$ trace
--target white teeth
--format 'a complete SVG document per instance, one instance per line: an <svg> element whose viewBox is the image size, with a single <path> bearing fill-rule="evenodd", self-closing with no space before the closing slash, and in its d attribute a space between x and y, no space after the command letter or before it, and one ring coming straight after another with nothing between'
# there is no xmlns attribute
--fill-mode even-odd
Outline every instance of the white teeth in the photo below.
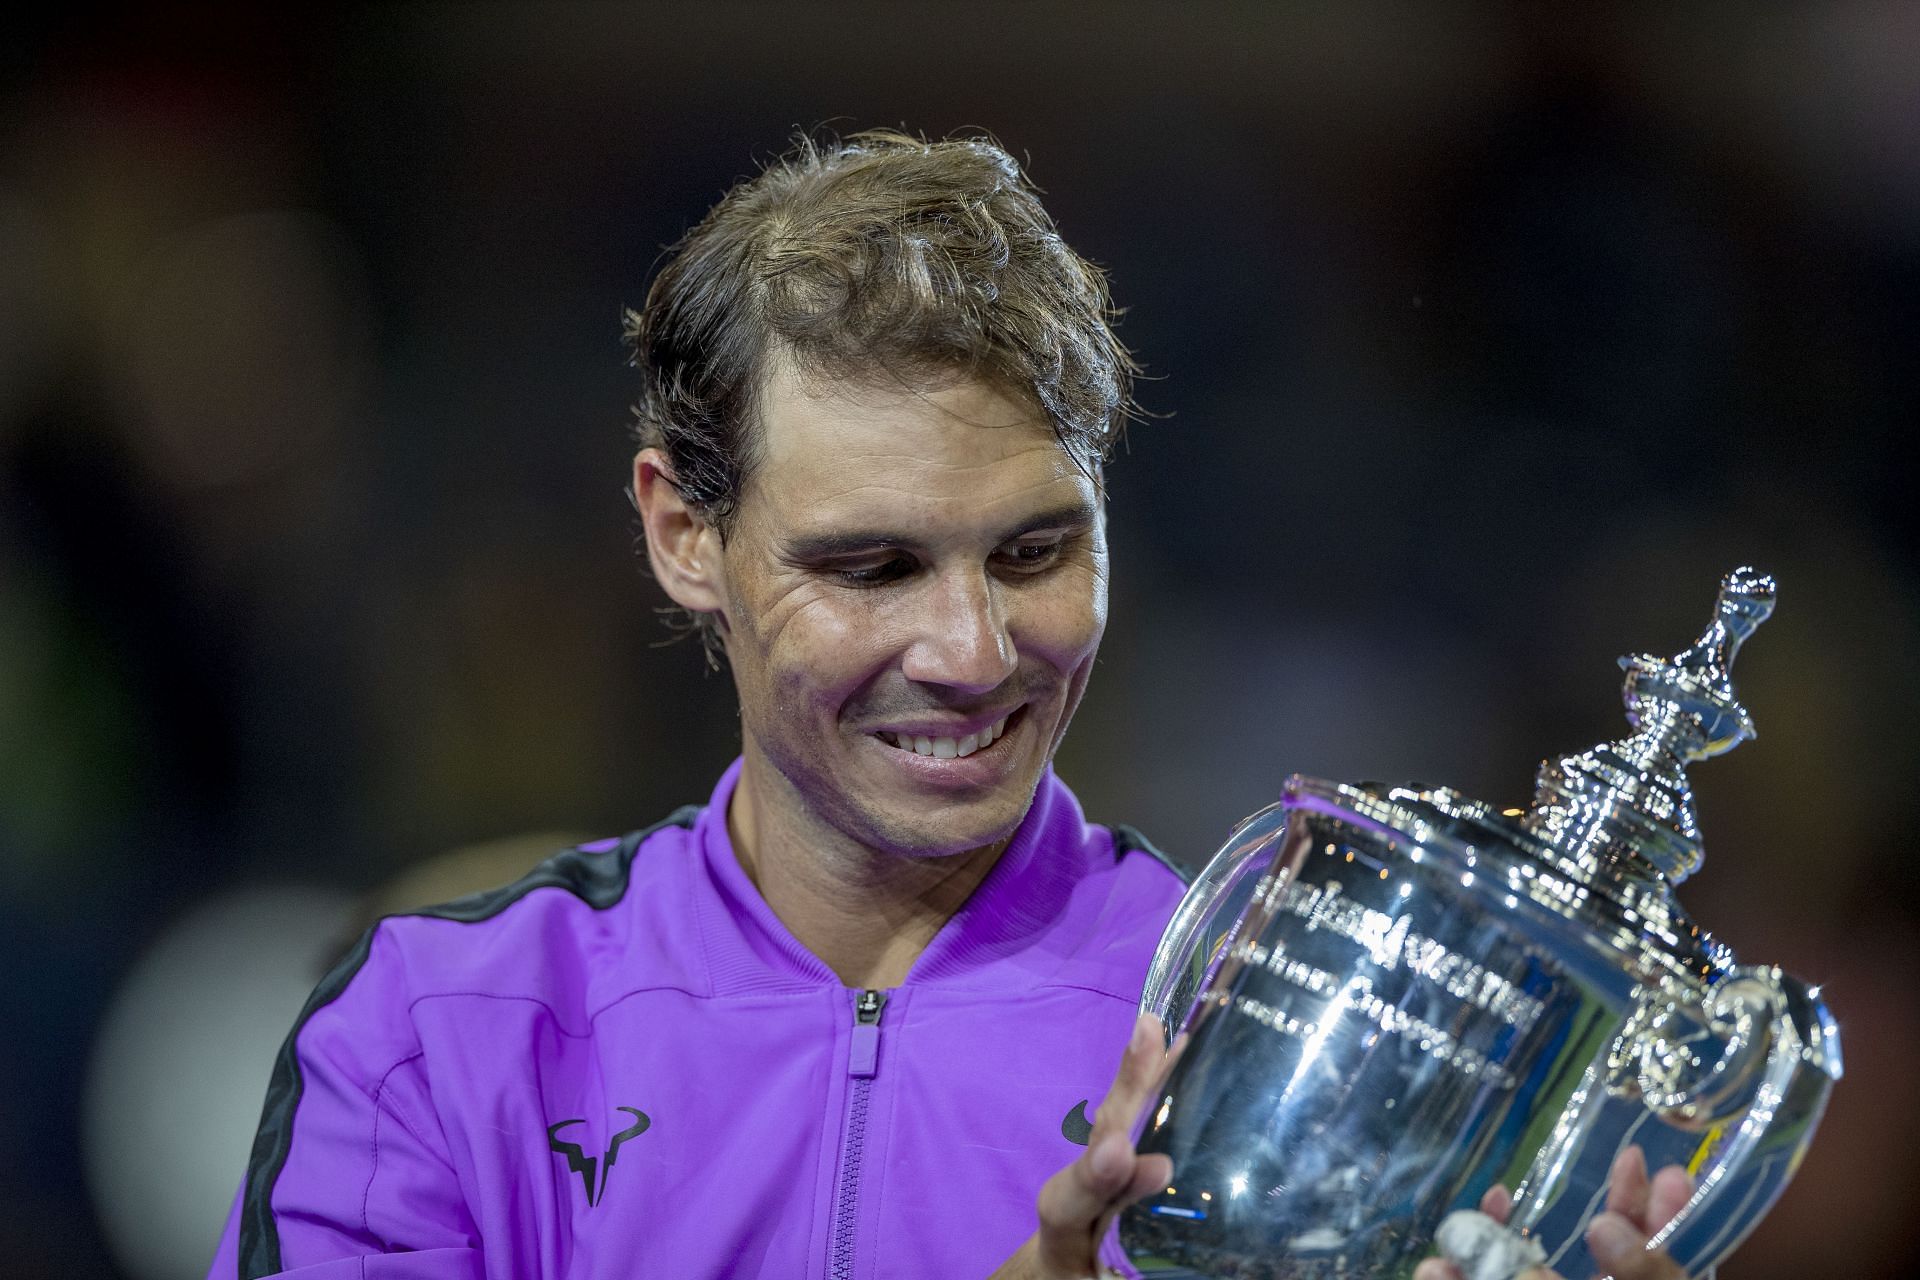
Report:
<svg viewBox="0 0 1920 1280"><path fill-rule="evenodd" d="M1008 717L1003 717L1000 721L976 733L960 739L901 734L889 731L880 731L877 735L890 745L903 750L910 750L919 755L943 759L964 758L996 741L1004 732Z"/></svg>

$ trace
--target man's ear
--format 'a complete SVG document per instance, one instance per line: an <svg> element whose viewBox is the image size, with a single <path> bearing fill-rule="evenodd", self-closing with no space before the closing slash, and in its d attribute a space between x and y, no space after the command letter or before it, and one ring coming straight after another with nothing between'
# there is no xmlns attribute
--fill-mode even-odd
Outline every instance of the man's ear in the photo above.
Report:
<svg viewBox="0 0 1920 1280"><path fill-rule="evenodd" d="M653 447L638 451L633 462L632 496L644 528L650 564L655 578L677 606L699 613L720 613L725 599L719 533L683 498L672 483L673 471L664 453Z"/></svg>

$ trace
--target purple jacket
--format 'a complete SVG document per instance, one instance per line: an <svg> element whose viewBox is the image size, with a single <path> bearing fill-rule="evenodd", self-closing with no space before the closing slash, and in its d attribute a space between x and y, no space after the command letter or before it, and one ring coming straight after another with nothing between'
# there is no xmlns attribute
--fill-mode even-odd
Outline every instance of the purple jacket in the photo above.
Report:
<svg viewBox="0 0 1920 1280"><path fill-rule="evenodd" d="M852 992L783 928L739 868L724 821L737 761L704 809L685 808L651 830L561 853L512 886L416 915L384 919L317 988L278 1058L246 1179L209 1274L213 1280L284 1273L305 1278L773 1276L778 1278L985 1277L1034 1229L1038 1187L1076 1155L1126 1042L1153 948L1183 889L1179 878L1138 836L1086 824L1073 794L1048 771L1009 850L892 991Z"/></svg>

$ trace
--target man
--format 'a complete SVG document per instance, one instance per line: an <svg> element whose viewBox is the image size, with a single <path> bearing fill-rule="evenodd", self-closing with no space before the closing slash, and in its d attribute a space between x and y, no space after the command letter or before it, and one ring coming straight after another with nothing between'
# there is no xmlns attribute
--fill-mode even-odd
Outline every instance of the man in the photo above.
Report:
<svg viewBox="0 0 1920 1280"><path fill-rule="evenodd" d="M255 1151L213 1275L384 1276L1089 1276L1106 1215L1169 1180L1165 1158L1136 1156L1127 1135L1163 1060L1158 1027L1133 1013L1153 947L1183 885L1137 834L1089 824L1049 765L1085 689L1106 620L1108 564L1101 470L1128 411L1132 361L1112 333L1104 279L1065 246L1014 162L993 144L876 134L798 150L723 198L665 266L629 329L643 383L632 493L657 581L730 668L739 696L743 753L708 801L643 832L564 853L510 888L380 924L314 994L278 1061Z"/></svg>

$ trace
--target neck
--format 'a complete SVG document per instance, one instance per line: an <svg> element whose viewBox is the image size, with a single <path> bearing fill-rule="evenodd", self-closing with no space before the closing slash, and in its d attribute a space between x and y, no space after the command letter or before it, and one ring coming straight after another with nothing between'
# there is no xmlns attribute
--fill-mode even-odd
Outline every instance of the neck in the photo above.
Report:
<svg viewBox="0 0 1920 1280"><path fill-rule="evenodd" d="M1007 840L948 857L914 857L869 849L818 820L774 771L750 752L728 808L729 835L742 868L775 915L794 937L851 988L890 988L901 984L921 953L995 865Z"/></svg>

